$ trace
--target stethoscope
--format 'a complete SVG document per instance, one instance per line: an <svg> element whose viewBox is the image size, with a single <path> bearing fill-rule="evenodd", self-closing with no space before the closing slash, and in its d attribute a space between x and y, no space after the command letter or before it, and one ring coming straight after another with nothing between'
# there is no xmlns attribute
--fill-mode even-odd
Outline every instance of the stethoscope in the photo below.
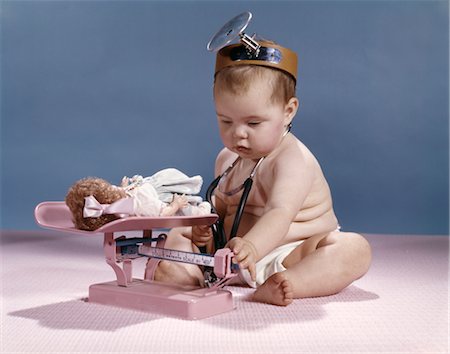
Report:
<svg viewBox="0 0 450 354"><path fill-rule="evenodd" d="M252 170L249 176L240 187L238 187L230 191L223 193L229 196L233 195L242 190L243 192L238 205L230 234L230 239L236 236L238 229L249 194L252 187L254 177L258 168L265 158L265 156L260 158ZM217 213L212 201L212 195L224 176L225 178L241 159L239 156L230 166L229 166L225 172L212 181L206 192L206 199L211 205L212 213ZM214 241L214 246L216 250L224 247L226 243L226 236L222 220L219 218L215 223L211 225Z"/></svg>
<svg viewBox="0 0 450 354"><path fill-rule="evenodd" d="M229 196L233 195L242 190L243 190L235 215L230 235L230 239L236 236L248 197L252 187L254 177L258 168L264 160L266 156L262 156L257 162L249 175L242 185L230 191L223 193ZM217 214L217 212L212 201L212 197L215 190L221 182L222 178L226 177L242 158L237 157L231 165L220 175L213 180L209 186L206 193L206 199L210 204L212 209L211 212ZM213 235L215 251L224 247L227 241L226 234L224 228L223 221L219 218L211 227ZM283 139L290 131L292 126L290 123L282 137Z"/></svg>

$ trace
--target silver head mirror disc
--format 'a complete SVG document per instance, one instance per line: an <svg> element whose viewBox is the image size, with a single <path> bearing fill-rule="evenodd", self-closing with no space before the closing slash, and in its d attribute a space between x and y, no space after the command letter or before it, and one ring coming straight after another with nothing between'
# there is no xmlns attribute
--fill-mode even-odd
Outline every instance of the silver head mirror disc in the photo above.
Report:
<svg viewBox="0 0 450 354"><path fill-rule="evenodd" d="M253 15L249 12L245 12L240 14L233 18L224 25L212 38L207 45L207 51L217 51L219 50L240 36L248 25Z"/></svg>

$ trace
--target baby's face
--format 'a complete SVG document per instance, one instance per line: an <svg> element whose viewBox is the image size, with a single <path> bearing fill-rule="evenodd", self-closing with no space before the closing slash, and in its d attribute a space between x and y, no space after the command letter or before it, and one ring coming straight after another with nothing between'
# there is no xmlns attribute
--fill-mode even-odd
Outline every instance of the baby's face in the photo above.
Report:
<svg viewBox="0 0 450 354"><path fill-rule="evenodd" d="M284 104L271 101L272 89L263 79L257 78L246 93L238 95L231 93L227 90L221 90L219 86L215 88L215 105L221 138L225 146L230 150L236 153L243 158L256 159L267 155L278 147L287 128L293 116L291 110Z"/></svg>

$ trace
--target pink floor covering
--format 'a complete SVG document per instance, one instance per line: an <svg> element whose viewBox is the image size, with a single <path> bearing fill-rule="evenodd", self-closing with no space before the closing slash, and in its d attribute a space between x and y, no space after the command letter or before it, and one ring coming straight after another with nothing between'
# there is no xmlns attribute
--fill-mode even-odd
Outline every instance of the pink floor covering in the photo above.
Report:
<svg viewBox="0 0 450 354"><path fill-rule="evenodd" d="M179 353L183 352L204 353L443 353L449 353L449 315L449 245L447 236L366 235L373 247L373 264L368 274L337 295L327 297L297 300L286 308L256 303L249 301L252 289L228 286L233 293L237 308L231 312L202 320L190 321L85 302L89 284L114 280L114 274L104 261L102 247L103 237L63 234L52 231L6 231L1 233L1 296L1 353L107 353ZM135 276L144 264L137 262Z"/></svg>

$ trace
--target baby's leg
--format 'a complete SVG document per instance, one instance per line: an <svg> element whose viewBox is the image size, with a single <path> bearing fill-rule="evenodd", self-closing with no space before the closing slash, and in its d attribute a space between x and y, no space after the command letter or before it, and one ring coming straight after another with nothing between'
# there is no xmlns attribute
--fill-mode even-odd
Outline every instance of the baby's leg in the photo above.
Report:
<svg viewBox="0 0 450 354"><path fill-rule="evenodd" d="M287 270L273 275L261 286L255 291L254 298L257 301L267 302L281 305L285 302L289 303L289 297L298 298L332 295L340 291L367 272L371 261L371 253L369 244L362 236L353 233L333 232L325 236L312 237L306 240L287 256L283 263ZM287 289L284 293L281 289ZM281 293L283 296L276 295Z"/></svg>
<svg viewBox="0 0 450 354"><path fill-rule="evenodd" d="M171 261L162 260L158 265L155 271L154 280L184 285L203 286L203 274L200 268L196 265L180 263ZM182 228L174 228L169 233L164 247L168 249L174 249L187 252L199 252L198 248L187 238L182 235Z"/></svg>

